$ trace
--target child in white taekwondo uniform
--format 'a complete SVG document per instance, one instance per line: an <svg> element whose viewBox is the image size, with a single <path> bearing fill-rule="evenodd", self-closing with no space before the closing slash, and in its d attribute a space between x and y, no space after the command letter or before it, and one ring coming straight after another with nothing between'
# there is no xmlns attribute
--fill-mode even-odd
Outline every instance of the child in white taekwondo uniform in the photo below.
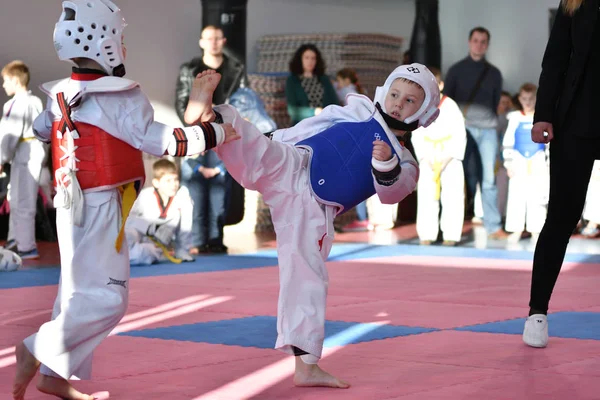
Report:
<svg viewBox="0 0 600 400"><path fill-rule="evenodd" d="M536 99L537 86L527 82L519 89L519 100L524 110L511 112L507 115L508 125L502 142L504 163L509 179L505 230L511 232L510 241L515 242L519 240L524 230L532 234L534 241L540 233L546 218L549 193L549 181L548 144L533 143L531 136Z"/></svg>
<svg viewBox="0 0 600 400"><path fill-rule="evenodd" d="M177 166L172 162L166 159L160 159L153 164L152 171L153 175L152 186L142 190L133 206L126 224L126 232L129 249L130 261L132 265L150 264L167 259L176 263L184 261L193 261L193 257L189 253L192 246L192 228L193 202L186 186L180 187ZM174 255L170 255L172 244L174 244Z"/></svg>
<svg viewBox="0 0 600 400"><path fill-rule="evenodd" d="M464 157L466 145L466 133L463 115L455 101L443 95L440 102L440 114L438 119L427 128L421 128L412 133L412 142L420 167L420 176L417 187L417 216L416 229L422 245L428 245L436 241L440 227L443 235L443 245L450 246L456 245L461 240L464 217L464 183L465 179L462 161ZM441 91L443 87L440 70L432 68L432 72L436 77ZM440 218L440 201L442 209Z"/></svg>
<svg viewBox="0 0 600 400"><path fill-rule="evenodd" d="M382 87L377 88L374 102L362 95L348 95L346 106L328 106L318 116L303 120L292 128L274 131L271 140L246 121L229 105L215 106L216 119L232 123L242 140L218 147L216 151L233 177L245 188L259 191L270 208L277 237L280 277L276 348L296 357L295 384L299 386L323 386L345 388L349 385L320 369L317 364L322 355L328 275L325 263L332 245L334 233L333 220L336 215L350 209L376 193L384 204L398 203L415 189L419 173L418 165L407 149L399 141L397 137L420 126L427 126L437 118L440 95L436 79L425 66L418 64L399 66L389 76ZM194 84L185 117L186 122L214 120L215 114L211 106L213 91L221 76L214 71L206 71L198 76Z"/></svg>
<svg viewBox="0 0 600 400"><path fill-rule="evenodd" d="M47 155L47 146L36 139L33 133L33 121L42 112L43 106L41 100L32 94L27 88L30 78L29 69L22 61L13 61L5 66L2 70L3 86L7 94L14 97L5 104L0 122L0 172L4 163L11 163L10 180L10 186L8 196L10 204L8 239L5 247L19 254L22 259L37 259L39 255L36 244L35 226L36 208L39 186L43 165Z"/></svg>
<svg viewBox="0 0 600 400"><path fill-rule="evenodd" d="M226 141L239 138L231 126L208 123L186 128L173 128L154 121L153 107L137 83L123 78L125 53L121 38L125 23L119 7L107 0L70 0L62 3L62 13L54 31L54 43L59 59L72 62L76 65L70 78L41 85L48 98L47 107L34 122L34 132L41 141L51 143L55 174L58 241L61 259L61 276L51 321L42 325L38 332L25 339L16 349L17 369L13 387L13 399L22 400L28 385L41 365L38 390L65 399L93 399L73 389L68 379L90 379L93 351L118 323L128 307L129 259L127 244L123 242L124 223L144 179L142 154L182 156L199 153Z"/></svg>

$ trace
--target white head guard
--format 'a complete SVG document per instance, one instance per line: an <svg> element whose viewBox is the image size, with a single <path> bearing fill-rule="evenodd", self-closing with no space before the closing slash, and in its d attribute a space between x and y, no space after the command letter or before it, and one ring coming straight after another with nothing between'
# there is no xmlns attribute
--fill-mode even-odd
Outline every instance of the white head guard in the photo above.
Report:
<svg viewBox="0 0 600 400"><path fill-rule="evenodd" d="M22 260L19 255L7 249L0 248L0 272L8 272L18 270L22 265Z"/></svg>
<svg viewBox="0 0 600 400"><path fill-rule="evenodd" d="M122 33L126 25L125 21L119 8L112 2L108 0L69 0L62 3L63 11L58 22L56 23L54 33L54 45L59 59L67 61L77 58L86 58L91 59L99 63L109 75L118 76L124 76L125 72L123 56Z"/></svg>
<svg viewBox="0 0 600 400"><path fill-rule="evenodd" d="M415 114L405 119L403 123L410 124L417 121L419 126L427 127L438 117L439 113L440 93L438 84L434 75L426 66L418 63L414 63L409 65L402 65L396 68L387 78L382 88L377 86L375 94L374 102L379 103L384 113L388 112L385 108L385 99L390 87L395 80L399 78L403 78L416 83L422 87L425 94L425 98L421 107Z"/></svg>

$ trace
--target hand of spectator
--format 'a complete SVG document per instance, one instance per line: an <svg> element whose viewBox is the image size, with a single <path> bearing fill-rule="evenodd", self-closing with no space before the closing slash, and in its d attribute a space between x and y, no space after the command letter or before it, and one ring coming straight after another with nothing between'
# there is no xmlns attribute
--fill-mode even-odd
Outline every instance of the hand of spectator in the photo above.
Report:
<svg viewBox="0 0 600 400"><path fill-rule="evenodd" d="M515 171L512 167L508 166L505 166L508 178L513 178L515 175Z"/></svg>
<svg viewBox="0 0 600 400"><path fill-rule="evenodd" d="M150 225L147 232L148 236L156 240L166 247L170 245L173 239L174 233L173 229L169 225L165 223L166 224L154 224Z"/></svg>
<svg viewBox="0 0 600 400"><path fill-rule="evenodd" d="M316 108L315 109L315 116L319 115L323 110L323 108L322 107L318 107Z"/></svg>
<svg viewBox="0 0 600 400"><path fill-rule="evenodd" d="M212 174L211 178L213 178L217 176L221 173L221 169L217 167L216 168L212 168L211 174Z"/></svg>
<svg viewBox="0 0 600 400"><path fill-rule="evenodd" d="M385 162L392 158L392 151L390 146L386 142L379 140L373 141L373 148L372 157L379 161Z"/></svg>
<svg viewBox="0 0 600 400"><path fill-rule="evenodd" d="M237 133L234 127L229 123L225 123L221 125L224 130L225 134L225 138L224 143L227 143L241 138Z"/></svg>
<svg viewBox="0 0 600 400"><path fill-rule="evenodd" d="M551 123L541 121L534 124L531 133L531 138L533 142L540 143L548 143L554 138L553 131L553 127Z"/></svg>
<svg viewBox="0 0 600 400"><path fill-rule="evenodd" d="M208 168L204 167L201 171L202 174L205 179L211 179L215 177L220 171L220 169L216 168Z"/></svg>

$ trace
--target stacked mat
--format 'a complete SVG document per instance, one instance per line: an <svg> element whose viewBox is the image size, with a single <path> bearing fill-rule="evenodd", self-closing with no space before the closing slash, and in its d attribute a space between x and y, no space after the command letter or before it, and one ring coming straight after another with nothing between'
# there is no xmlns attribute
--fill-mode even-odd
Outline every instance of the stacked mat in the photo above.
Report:
<svg viewBox="0 0 600 400"><path fill-rule="evenodd" d="M285 94L285 85L288 73L272 73L270 74L248 74L248 78L251 89L258 93L264 103L266 111L275 122L278 128L283 128L291 126L291 121L287 111L287 106Z"/></svg>
<svg viewBox="0 0 600 400"><path fill-rule="evenodd" d="M373 96L376 85L381 85L387 76L402 60L402 38L383 34L351 33L346 34L338 33L334 34L306 34L284 35L271 35L262 37L257 44L258 52L258 73L289 73L289 63L295 52L302 44L309 43L315 44L322 54L327 66L326 73L333 78L338 70L349 67L355 69L363 86L369 94Z"/></svg>
<svg viewBox="0 0 600 400"><path fill-rule="evenodd" d="M264 36L257 42L258 60L258 73L248 75L250 87L259 94L264 103L267 112L280 128L290 127L291 121L286 108L285 85L289 72L289 63L295 52L302 44L309 43L315 44L321 52L326 64L326 73L334 80L336 72L343 68L351 68L356 71L362 86L372 98L378 85L382 85L388 75L402 61L402 38L383 34L351 33L334 33L332 34L297 34ZM268 207L263 203L261 198L258 206L256 232L273 231ZM356 218L355 209L335 218L335 225L337 229Z"/></svg>

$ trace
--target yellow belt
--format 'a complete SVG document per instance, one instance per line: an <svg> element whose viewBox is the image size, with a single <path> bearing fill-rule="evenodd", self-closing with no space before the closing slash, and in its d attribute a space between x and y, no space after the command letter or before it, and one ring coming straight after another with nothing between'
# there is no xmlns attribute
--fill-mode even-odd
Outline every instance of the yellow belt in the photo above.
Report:
<svg viewBox="0 0 600 400"><path fill-rule="evenodd" d="M435 161L433 165L433 180L436 186L435 192L434 194L435 200L439 200L441 195L441 161ZM432 139L428 137L423 138L425 141L433 144L434 150L439 147L442 152L444 148L444 142L450 139L452 137L449 135L438 139Z"/></svg>
<svg viewBox="0 0 600 400"><path fill-rule="evenodd" d="M164 256L170 261L176 264L180 264L183 260L175 257L171 255L169 249L157 240L150 238L152 242L162 250Z"/></svg>
<svg viewBox="0 0 600 400"><path fill-rule="evenodd" d="M135 182L131 182L118 187L118 189L121 195L121 202L122 218L121 225L118 236L115 243L115 247L118 253L121 251L124 234L125 224L127 220L129 214L137 197L137 191L135 187Z"/></svg>
<svg viewBox="0 0 600 400"><path fill-rule="evenodd" d="M120 230L115 245L117 252L121 251L124 234L125 223L137 197L137 191L135 187L135 181L121 186L118 189L121 195L122 220ZM178 264L182 262L182 260L171 255L169 249L156 240L151 239L155 245L156 245L160 248L167 259L174 263Z"/></svg>
<svg viewBox="0 0 600 400"><path fill-rule="evenodd" d="M19 137L19 142L25 142L37 139L36 137L26 137L28 138L21 137L20 139Z"/></svg>

